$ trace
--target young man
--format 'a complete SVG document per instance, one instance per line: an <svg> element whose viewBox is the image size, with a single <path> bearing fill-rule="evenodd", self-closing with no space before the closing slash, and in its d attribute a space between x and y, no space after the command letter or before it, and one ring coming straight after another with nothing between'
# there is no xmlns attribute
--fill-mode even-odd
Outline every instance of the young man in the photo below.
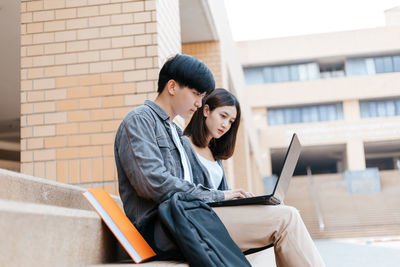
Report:
<svg viewBox="0 0 400 267"><path fill-rule="evenodd" d="M121 123L116 135L115 144L115 154L119 183L119 190L126 214L161 259L172 259L178 257L177 251L159 220L157 214L157 206L177 192L187 192L207 202L247 197L252 195L240 189L223 191L206 188L201 185L205 175L192 159L194 152L181 130L173 123L173 119L178 115L184 118L189 118L200 105L204 96L216 88L212 73L203 62L190 56L178 54L166 62L160 71L158 83L158 96L154 102L149 101L129 112ZM224 207L214 209L226 227L232 238L242 250L263 247L273 243L275 249L278 266L325 266L322 261L296 209L285 206L258 206Z"/></svg>

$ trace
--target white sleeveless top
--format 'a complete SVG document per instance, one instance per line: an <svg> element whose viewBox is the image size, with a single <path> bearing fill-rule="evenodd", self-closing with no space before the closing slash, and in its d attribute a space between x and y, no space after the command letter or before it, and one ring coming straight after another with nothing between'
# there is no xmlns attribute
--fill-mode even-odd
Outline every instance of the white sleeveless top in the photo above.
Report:
<svg viewBox="0 0 400 267"><path fill-rule="evenodd" d="M207 170L210 178L213 189L218 189L223 177L223 170L221 166L219 165L217 161L211 161L207 159L200 155L201 154L195 153L197 154L200 161L204 166Z"/></svg>

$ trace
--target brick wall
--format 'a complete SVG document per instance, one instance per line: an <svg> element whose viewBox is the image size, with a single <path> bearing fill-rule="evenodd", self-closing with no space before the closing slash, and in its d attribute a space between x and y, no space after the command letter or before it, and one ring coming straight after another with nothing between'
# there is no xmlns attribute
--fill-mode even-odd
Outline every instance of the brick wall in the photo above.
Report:
<svg viewBox="0 0 400 267"><path fill-rule="evenodd" d="M146 98L154 99L159 63L158 55L160 47L157 43L156 1L92 0L39 0L31 1L21 0L21 172L62 182L81 185L87 187L101 187L116 194L116 173L113 152L113 143L116 129L127 112L135 106L143 103Z"/></svg>
<svg viewBox="0 0 400 267"><path fill-rule="evenodd" d="M223 70L223 66L221 57L220 44L219 42L202 42L200 43L191 43L182 45L182 53L188 54L200 59L205 62L212 72L214 76L216 83L216 87L226 87L227 86L222 76Z"/></svg>

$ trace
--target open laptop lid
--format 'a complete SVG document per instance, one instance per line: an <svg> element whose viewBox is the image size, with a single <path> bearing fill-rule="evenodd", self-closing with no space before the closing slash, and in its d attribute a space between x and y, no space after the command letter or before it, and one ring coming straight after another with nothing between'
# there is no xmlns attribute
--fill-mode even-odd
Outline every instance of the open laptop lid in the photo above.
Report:
<svg viewBox="0 0 400 267"><path fill-rule="evenodd" d="M291 178L294 172L301 150L301 145L298 138L296 134L293 134L291 142L285 156L284 163L279 177L276 182L274 190L272 194L273 196L282 201L284 198L289 186Z"/></svg>
<svg viewBox="0 0 400 267"><path fill-rule="evenodd" d="M261 204L264 205L276 205L281 203L284 198L297 163L300 154L301 146L296 134L293 135L293 136L285 157L283 167L280 175L275 184L274 189L272 194L238 199L218 201L219 202L213 202L207 203L212 207L232 206L243 205Z"/></svg>

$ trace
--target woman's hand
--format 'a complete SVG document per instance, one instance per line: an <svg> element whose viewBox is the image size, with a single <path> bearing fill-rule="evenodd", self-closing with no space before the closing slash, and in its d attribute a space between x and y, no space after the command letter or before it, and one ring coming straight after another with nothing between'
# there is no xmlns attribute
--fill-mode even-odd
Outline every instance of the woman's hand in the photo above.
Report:
<svg viewBox="0 0 400 267"><path fill-rule="evenodd" d="M239 199L242 198L253 197L254 195L252 193L244 191L243 189L235 189L231 190L223 191L224 193L225 200Z"/></svg>

